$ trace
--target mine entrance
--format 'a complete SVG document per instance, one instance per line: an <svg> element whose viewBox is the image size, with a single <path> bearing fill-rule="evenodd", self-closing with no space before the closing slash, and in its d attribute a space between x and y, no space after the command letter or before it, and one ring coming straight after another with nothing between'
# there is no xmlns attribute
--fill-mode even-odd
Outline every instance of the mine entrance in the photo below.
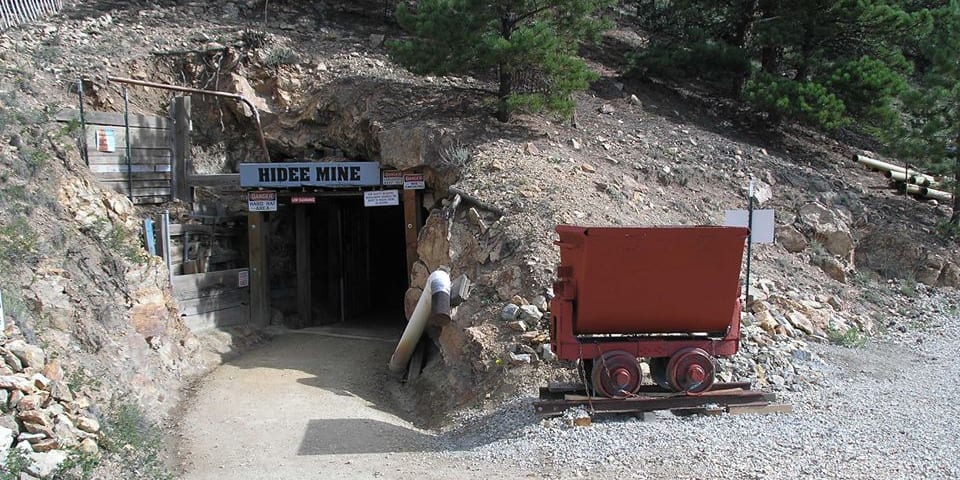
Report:
<svg viewBox="0 0 960 480"><path fill-rule="evenodd" d="M300 313L300 327L336 324L356 326L399 325L404 321L403 300L407 284L406 224L402 205L365 207L362 194L336 194L315 197L315 204L295 205L298 230L305 225L302 232L298 231L297 248L309 248L309 260L304 262L303 252L298 252L298 309ZM304 234L310 238L306 241L302 238Z"/></svg>

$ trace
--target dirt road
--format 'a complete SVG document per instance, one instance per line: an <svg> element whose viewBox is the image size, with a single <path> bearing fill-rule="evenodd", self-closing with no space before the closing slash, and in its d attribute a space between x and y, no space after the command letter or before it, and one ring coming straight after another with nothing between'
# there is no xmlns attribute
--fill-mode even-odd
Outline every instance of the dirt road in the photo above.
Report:
<svg viewBox="0 0 960 480"><path fill-rule="evenodd" d="M285 334L223 366L203 380L181 421L182 441L179 448L183 470L180 478L194 480L389 478L406 479L442 479L475 478L477 466L437 457L432 433L417 428L402 417L402 387L386 373L386 366L399 332L338 330L329 328L303 330Z"/></svg>

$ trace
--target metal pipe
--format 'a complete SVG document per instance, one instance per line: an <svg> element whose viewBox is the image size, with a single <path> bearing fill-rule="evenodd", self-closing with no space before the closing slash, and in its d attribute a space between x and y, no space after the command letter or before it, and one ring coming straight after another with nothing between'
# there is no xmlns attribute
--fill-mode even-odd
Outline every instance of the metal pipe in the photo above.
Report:
<svg viewBox="0 0 960 480"><path fill-rule="evenodd" d="M923 186L933 186L937 184L934 177L925 174L919 173L908 175L904 173L895 171L887 171L883 174L887 177L897 181Z"/></svg>
<svg viewBox="0 0 960 480"><path fill-rule="evenodd" d="M128 197L132 203L134 196L133 193L132 161L131 148L131 141L129 119L129 101L127 88L123 87L122 91L124 100L124 117L125 139L125 150L127 170L128 188Z"/></svg>
<svg viewBox="0 0 960 480"><path fill-rule="evenodd" d="M202 95L208 95L235 99L244 103L253 113L261 147L264 153L266 162L270 162L270 157L263 131L258 111L250 101L241 95L227 92L199 89L133 79L120 77L108 76L107 79L115 82L169 90Z"/></svg>
<svg viewBox="0 0 960 480"><path fill-rule="evenodd" d="M927 187L910 184L900 184L897 188L908 194L934 199L941 201L948 202L953 199L952 194L944 191L933 189Z"/></svg>
<svg viewBox="0 0 960 480"><path fill-rule="evenodd" d="M86 165L89 166L89 157L88 146L86 140L86 128L84 104L83 89L83 82L82 78L78 78L77 83L79 102L79 107L81 130L81 141L82 155Z"/></svg>
<svg viewBox="0 0 960 480"><path fill-rule="evenodd" d="M892 164L860 155L853 155L854 160L871 168L878 170L900 172L906 174L907 172L905 167Z"/></svg>
<svg viewBox="0 0 960 480"><path fill-rule="evenodd" d="M428 278L424 289L405 329L395 351L391 357L389 364L389 371L396 373L403 372L407 367L416 346L422 336L428 320L431 316L440 315L448 317L450 313L449 304L449 296L451 289L451 282L449 273L441 269L433 272Z"/></svg>

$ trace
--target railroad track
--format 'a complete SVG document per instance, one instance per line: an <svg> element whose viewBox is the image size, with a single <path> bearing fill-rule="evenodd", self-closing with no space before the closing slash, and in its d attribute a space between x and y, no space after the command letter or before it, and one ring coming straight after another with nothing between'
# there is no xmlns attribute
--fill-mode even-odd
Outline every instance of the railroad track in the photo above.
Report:
<svg viewBox="0 0 960 480"><path fill-rule="evenodd" d="M582 407L592 415L598 413L638 413L662 410L670 410L679 415L700 414L717 414L723 412L734 414L745 413L787 413L793 410L789 405L777 404L776 394L750 390L750 382L715 383L710 389L700 394L692 394L673 392L662 388L657 385L642 385L637 393L625 398L613 398L590 396L581 383L552 383L540 389L540 400L533 403L537 414L546 417L562 415L569 408Z"/></svg>

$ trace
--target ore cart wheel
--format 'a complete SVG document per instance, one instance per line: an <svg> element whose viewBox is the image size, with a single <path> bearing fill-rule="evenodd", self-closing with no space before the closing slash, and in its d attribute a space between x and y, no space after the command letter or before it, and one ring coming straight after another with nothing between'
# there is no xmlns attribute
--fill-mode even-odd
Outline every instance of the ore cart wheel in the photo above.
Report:
<svg viewBox="0 0 960 480"><path fill-rule="evenodd" d="M667 366L670 359L669 357L656 357L654 358L650 358L648 362L650 369L650 374L653 381L662 388L666 390L673 390L667 379Z"/></svg>
<svg viewBox="0 0 960 480"><path fill-rule="evenodd" d="M679 350L671 357L666 369L668 383L672 390L694 394L701 393L708 390L714 383L716 367L715 361L711 355L699 348L691 347Z"/></svg>
<svg viewBox="0 0 960 480"><path fill-rule="evenodd" d="M638 359L633 355L625 351L618 350L603 353L600 357L594 359L591 380L593 389L604 396L612 398L621 398L637 392L641 384L642 374Z"/></svg>

